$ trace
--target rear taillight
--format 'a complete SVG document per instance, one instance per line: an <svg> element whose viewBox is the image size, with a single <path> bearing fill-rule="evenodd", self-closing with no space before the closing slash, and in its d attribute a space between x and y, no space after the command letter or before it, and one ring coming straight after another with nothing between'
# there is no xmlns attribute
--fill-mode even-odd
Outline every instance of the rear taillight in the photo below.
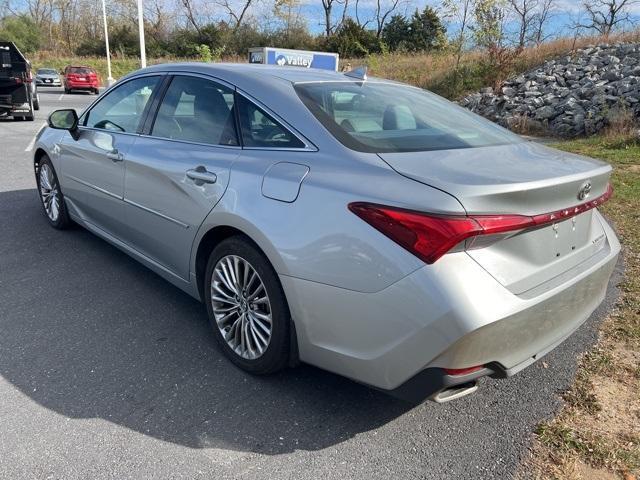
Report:
<svg viewBox="0 0 640 480"><path fill-rule="evenodd" d="M562 221L599 206L612 196L612 188L608 184L606 193L589 202L559 211L535 216L515 215L492 215L446 216L419 212L393 207L361 202L352 203L347 207L359 217L428 264L432 264L454 247L467 239L483 235L493 235L511 233L530 228L538 227Z"/></svg>

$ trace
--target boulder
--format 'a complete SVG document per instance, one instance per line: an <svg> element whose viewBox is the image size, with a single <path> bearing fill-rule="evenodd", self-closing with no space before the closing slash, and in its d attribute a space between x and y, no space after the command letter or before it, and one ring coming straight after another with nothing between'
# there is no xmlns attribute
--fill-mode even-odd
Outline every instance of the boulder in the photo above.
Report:
<svg viewBox="0 0 640 480"><path fill-rule="evenodd" d="M501 89L484 88L461 99L460 105L508 127L520 124L522 115L528 117L531 123L545 126L551 134L569 137L596 133L606 126L610 111L617 106L624 106L640 119L640 43L611 45L607 44L594 45L578 50L574 54L546 61L543 65L505 81Z"/></svg>

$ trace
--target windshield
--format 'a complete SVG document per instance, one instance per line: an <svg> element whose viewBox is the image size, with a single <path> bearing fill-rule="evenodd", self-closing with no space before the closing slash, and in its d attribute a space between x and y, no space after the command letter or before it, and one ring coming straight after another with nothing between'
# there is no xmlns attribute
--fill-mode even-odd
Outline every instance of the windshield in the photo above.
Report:
<svg viewBox="0 0 640 480"><path fill-rule="evenodd" d="M69 73L76 74L84 75L88 75L92 73L94 73L93 69L86 67L72 67L69 69Z"/></svg>
<svg viewBox="0 0 640 480"><path fill-rule="evenodd" d="M375 82L314 82L296 84L295 89L300 98L319 121L344 145L354 150L379 153L439 150L482 147L520 142L520 137L438 96L417 88L389 83Z"/></svg>
<svg viewBox="0 0 640 480"><path fill-rule="evenodd" d="M50 69L38 69L37 72L38 75L55 75L57 74L56 70Z"/></svg>

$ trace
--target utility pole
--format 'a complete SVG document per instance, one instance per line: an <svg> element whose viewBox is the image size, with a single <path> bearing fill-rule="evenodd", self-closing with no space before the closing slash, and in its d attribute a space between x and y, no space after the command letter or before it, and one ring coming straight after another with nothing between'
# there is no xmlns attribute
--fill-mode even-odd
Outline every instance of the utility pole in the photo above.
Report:
<svg viewBox="0 0 640 480"><path fill-rule="evenodd" d="M107 82L107 87L113 85L114 81L112 76L110 54L110 49L109 45L108 32L106 11L105 0L102 0L102 7L104 30L105 42L107 65L107 75L108 73Z"/></svg>
<svg viewBox="0 0 640 480"><path fill-rule="evenodd" d="M138 14L139 39L140 47L140 53L141 67L144 68L146 67L146 52L144 34L143 11L142 0L137 0Z"/></svg>

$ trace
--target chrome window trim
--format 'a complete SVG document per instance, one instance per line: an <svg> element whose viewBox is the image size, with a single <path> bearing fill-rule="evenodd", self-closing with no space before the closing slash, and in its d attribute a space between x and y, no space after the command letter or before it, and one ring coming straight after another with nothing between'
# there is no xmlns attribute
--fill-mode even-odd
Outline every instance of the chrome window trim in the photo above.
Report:
<svg viewBox="0 0 640 480"><path fill-rule="evenodd" d="M240 150L243 148L239 145L225 145L206 143L196 142L187 140L175 139L151 135L139 134L137 135L142 138L149 139L164 141L186 144L207 147L212 148L216 148L233 149Z"/></svg>
<svg viewBox="0 0 640 480"><path fill-rule="evenodd" d="M286 147L241 147L245 150L256 150L273 151L296 152L317 152L319 149L307 146L306 146L298 148Z"/></svg>
<svg viewBox="0 0 640 480"><path fill-rule="evenodd" d="M105 129L103 129L92 127L83 126L79 125L77 128L81 131L90 131L119 135L133 136L137 137L141 135L140 134L131 132L123 132Z"/></svg>

